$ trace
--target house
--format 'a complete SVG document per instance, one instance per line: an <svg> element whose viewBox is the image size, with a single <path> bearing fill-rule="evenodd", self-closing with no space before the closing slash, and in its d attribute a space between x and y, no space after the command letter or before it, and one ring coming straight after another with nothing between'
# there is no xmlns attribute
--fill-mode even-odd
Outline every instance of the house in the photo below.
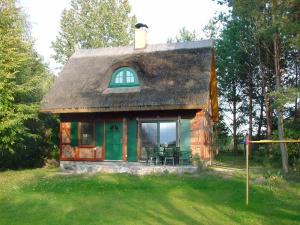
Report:
<svg viewBox="0 0 300 225"><path fill-rule="evenodd" d="M190 42L149 45L146 42L146 31L142 28L136 30L134 46L92 49L79 49L72 55L42 102L40 112L60 114L60 157L61 163L72 161L113 161L138 162L147 159L147 147L175 147L180 152L190 152L193 157L197 155L203 160L210 161L212 157L212 124L218 121L218 106L213 44L213 40L206 40Z"/></svg>

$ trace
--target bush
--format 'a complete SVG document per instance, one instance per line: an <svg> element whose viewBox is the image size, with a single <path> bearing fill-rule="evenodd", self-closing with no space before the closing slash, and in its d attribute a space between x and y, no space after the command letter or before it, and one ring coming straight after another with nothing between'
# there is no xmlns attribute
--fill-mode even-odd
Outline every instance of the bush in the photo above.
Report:
<svg viewBox="0 0 300 225"><path fill-rule="evenodd" d="M266 179L266 182L269 188L272 189L282 186L282 185L284 182L283 176L282 175L280 171L278 171L275 173L269 170L264 174L264 178Z"/></svg>
<svg viewBox="0 0 300 225"><path fill-rule="evenodd" d="M201 159L199 155L197 154L193 156L192 159L192 164L196 166L197 166L198 170L198 172L202 171L206 169L206 165L204 161L202 160Z"/></svg>

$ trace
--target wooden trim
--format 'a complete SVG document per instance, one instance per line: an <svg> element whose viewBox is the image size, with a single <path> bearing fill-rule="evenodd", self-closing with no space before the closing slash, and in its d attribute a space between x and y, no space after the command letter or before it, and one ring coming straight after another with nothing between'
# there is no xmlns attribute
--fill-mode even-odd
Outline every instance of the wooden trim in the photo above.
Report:
<svg viewBox="0 0 300 225"><path fill-rule="evenodd" d="M208 107L208 103L204 103L206 104L198 105L170 105L150 106L143 106L123 107L107 107L103 108L99 107L91 108L60 108L40 109L39 112L44 113L67 113L94 112L120 112L137 111L141 111L162 110L170 110L191 109L197 109L199 110L204 109Z"/></svg>
<svg viewBox="0 0 300 225"><path fill-rule="evenodd" d="M140 118L140 121L143 122L150 122L148 123L153 122L173 122L178 120L178 117L150 117L146 118Z"/></svg>
<svg viewBox="0 0 300 225"><path fill-rule="evenodd" d="M122 122L123 120L123 118L117 117L116 118L112 117L111 118L101 119L103 120L98 120L96 121L110 122Z"/></svg>
<svg viewBox="0 0 300 225"><path fill-rule="evenodd" d="M180 147L180 131L181 123L180 125L181 117L182 116L178 116L177 121L177 147Z"/></svg>
<svg viewBox="0 0 300 225"><path fill-rule="evenodd" d="M127 122L126 118L123 118L122 129L122 159L123 161L127 161Z"/></svg>
<svg viewBox="0 0 300 225"><path fill-rule="evenodd" d="M62 124L60 121L60 160L62 160Z"/></svg>
<svg viewBox="0 0 300 225"><path fill-rule="evenodd" d="M206 108L211 108L211 117L214 122L218 122L219 118L218 103L217 84L216 76L215 61L215 56L214 48L211 48L210 70L209 87L209 99L208 104L210 104L211 105Z"/></svg>
<svg viewBox="0 0 300 225"><path fill-rule="evenodd" d="M80 149L81 148L96 148L96 146L88 145L80 145L82 146L76 146Z"/></svg>
<svg viewBox="0 0 300 225"><path fill-rule="evenodd" d="M78 159L70 158L62 158L61 161L97 161L101 162L102 160L101 159L89 158L82 158Z"/></svg>
<svg viewBox="0 0 300 225"><path fill-rule="evenodd" d="M79 154L79 147L75 146L77 147L73 147L75 148L75 159L79 160L80 159Z"/></svg>
<svg viewBox="0 0 300 225"><path fill-rule="evenodd" d="M103 145L102 149L103 147L102 152L102 159L104 162L105 156L105 151L106 137L106 121L103 121Z"/></svg>
<svg viewBox="0 0 300 225"><path fill-rule="evenodd" d="M136 149L137 155L136 153L137 161L140 161L140 124L141 126L139 118L137 118L137 136Z"/></svg>

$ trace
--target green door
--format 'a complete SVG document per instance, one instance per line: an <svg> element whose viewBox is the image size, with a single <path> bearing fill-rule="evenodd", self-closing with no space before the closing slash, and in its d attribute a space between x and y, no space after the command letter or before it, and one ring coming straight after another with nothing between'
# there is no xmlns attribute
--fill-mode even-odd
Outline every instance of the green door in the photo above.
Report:
<svg viewBox="0 0 300 225"><path fill-rule="evenodd" d="M107 122L105 126L105 141L106 139L105 146L105 160L121 160L122 158L122 122Z"/></svg>

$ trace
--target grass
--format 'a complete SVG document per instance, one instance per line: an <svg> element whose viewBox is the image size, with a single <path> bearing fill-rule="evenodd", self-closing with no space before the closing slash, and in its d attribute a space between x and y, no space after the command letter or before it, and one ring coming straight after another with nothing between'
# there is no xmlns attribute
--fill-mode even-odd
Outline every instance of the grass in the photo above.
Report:
<svg viewBox="0 0 300 225"><path fill-rule="evenodd" d="M209 172L196 175L166 175L136 176L125 174L65 175L61 174L55 169L37 169L33 170L0 172L0 224L7 225L32 224L52 225L63 224L123 224L200 224L256 224L300 224L300 183L286 182L282 185L271 188L265 184L255 184L251 186L250 207L245 207L245 187L244 178L240 176L223 176Z"/></svg>

